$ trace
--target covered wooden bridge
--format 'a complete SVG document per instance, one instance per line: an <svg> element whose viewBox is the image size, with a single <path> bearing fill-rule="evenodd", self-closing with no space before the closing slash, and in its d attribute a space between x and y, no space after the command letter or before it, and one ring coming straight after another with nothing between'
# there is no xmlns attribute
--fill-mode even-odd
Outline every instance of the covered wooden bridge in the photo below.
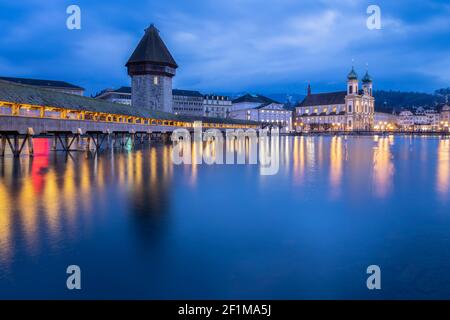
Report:
<svg viewBox="0 0 450 320"><path fill-rule="evenodd" d="M83 136L93 140L95 148L100 148L102 142L111 138L123 142L123 139L141 139L155 135L166 135L178 128L185 128L192 131L195 122L202 121L202 128L234 129L260 128L260 123L239 120L182 116L132 106L124 105L77 95L68 94L0 80L0 156L4 155L7 144L15 156L19 156L26 144L33 155L32 136L53 136L56 142L60 142L63 149L69 151L75 140Z"/></svg>

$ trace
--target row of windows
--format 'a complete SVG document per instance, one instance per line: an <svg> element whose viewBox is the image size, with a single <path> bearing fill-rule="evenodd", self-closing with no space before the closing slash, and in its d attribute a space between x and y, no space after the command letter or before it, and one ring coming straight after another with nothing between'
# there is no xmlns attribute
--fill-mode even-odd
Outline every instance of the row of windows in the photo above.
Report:
<svg viewBox="0 0 450 320"><path fill-rule="evenodd" d="M335 113L346 112L346 108L344 107L339 108L337 107L325 107L321 108L314 108L298 109L297 112L298 115L307 114L317 114L324 113L328 114L331 113ZM362 109L361 105L357 105L356 111L357 113L361 112L368 113L373 110L367 105L365 105ZM353 107L350 103L348 107L348 112L351 113L353 112Z"/></svg>
<svg viewBox="0 0 450 320"><path fill-rule="evenodd" d="M230 105L231 107L231 101L226 101L210 100L204 100L205 105L206 104L215 105Z"/></svg>
<svg viewBox="0 0 450 320"><path fill-rule="evenodd" d="M292 117L284 116L273 116L271 115L267 116L261 115L260 118L263 119L289 119Z"/></svg>
<svg viewBox="0 0 450 320"><path fill-rule="evenodd" d="M205 96L205 98L209 101L217 101L219 100L224 101L228 101L229 99L228 97L224 96Z"/></svg>
<svg viewBox="0 0 450 320"><path fill-rule="evenodd" d="M180 108L174 107L174 109L173 107L174 111L193 111L202 112L203 110L204 109L192 108Z"/></svg>
<svg viewBox="0 0 450 320"><path fill-rule="evenodd" d="M328 123L337 122L345 122L345 117L318 117L320 118L314 117L310 117L312 118L305 118L306 122L324 122Z"/></svg>
<svg viewBox="0 0 450 320"><path fill-rule="evenodd" d="M224 112L222 111L230 112L231 109L230 108L226 108L226 109L219 107L221 108L217 107L206 107L206 111L215 111Z"/></svg>
<svg viewBox="0 0 450 320"><path fill-rule="evenodd" d="M266 120L264 119L260 121L265 122L270 122L275 123L288 124L288 121L282 120ZM249 118L248 120L250 120Z"/></svg>
<svg viewBox="0 0 450 320"><path fill-rule="evenodd" d="M314 114L323 113L333 112L335 113L343 111L345 112L346 108L344 107L339 107L339 108L335 106L336 107L318 107L314 108L298 109L300 110L296 113L300 114L307 113L305 114L316 113Z"/></svg>
<svg viewBox="0 0 450 320"><path fill-rule="evenodd" d="M199 104L203 104L203 100L189 97L183 96L173 96L173 98L174 102L185 103L189 101L195 103Z"/></svg>
<svg viewBox="0 0 450 320"><path fill-rule="evenodd" d="M261 110L261 113L275 113L286 114L290 114L290 111L286 111L270 110Z"/></svg>
<svg viewBox="0 0 450 320"><path fill-rule="evenodd" d="M362 113L360 112L369 113L371 108L367 105L364 105L364 107L360 106L362 105L357 105L355 111L357 113ZM353 108L352 110L352 105L349 105L349 112L352 112Z"/></svg>
<svg viewBox="0 0 450 320"><path fill-rule="evenodd" d="M192 102L178 102L174 101L174 104L177 105L184 105L195 106L199 106L203 108L203 104L196 103Z"/></svg>

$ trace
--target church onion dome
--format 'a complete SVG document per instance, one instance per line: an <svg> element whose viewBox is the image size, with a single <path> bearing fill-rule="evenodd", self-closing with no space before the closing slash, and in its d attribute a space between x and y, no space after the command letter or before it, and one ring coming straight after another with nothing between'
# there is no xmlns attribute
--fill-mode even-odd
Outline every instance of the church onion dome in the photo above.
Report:
<svg viewBox="0 0 450 320"><path fill-rule="evenodd" d="M366 71L366 72L363 78L362 77L362 82L365 83L371 83L372 81L372 79L368 73L368 71Z"/></svg>
<svg viewBox="0 0 450 320"><path fill-rule="evenodd" d="M358 76L354 69L354 67L352 67L352 69L350 73L349 73L347 77L349 81L350 80L357 80L358 78Z"/></svg>

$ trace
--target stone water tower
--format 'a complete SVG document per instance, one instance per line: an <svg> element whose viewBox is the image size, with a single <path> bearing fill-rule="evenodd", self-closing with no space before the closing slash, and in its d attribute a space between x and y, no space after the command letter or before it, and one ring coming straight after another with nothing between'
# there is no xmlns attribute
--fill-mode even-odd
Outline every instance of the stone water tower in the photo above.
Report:
<svg viewBox="0 0 450 320"><path fill-rule="evenodd" d="M172 94L172 78L175 76L178 66L171 54L162 40L156 27L152 24L149 28L146 29L143 37L127 62L128 73L131 77L132 81L132 106L139 108L168 112L172 113L172 105L173 101Z"/></svg>

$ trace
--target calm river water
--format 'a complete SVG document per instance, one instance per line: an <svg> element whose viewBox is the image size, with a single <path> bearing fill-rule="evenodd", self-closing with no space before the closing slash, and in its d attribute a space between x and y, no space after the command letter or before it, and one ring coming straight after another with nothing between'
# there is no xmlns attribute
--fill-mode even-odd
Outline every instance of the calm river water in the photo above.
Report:
<svg viewBox="0 0 450 320"><path fill-rule="evenodd" d="M221 299L246 298L262 299L269 298L450 298L450 140L437 137L285 137L280 140L280 169L277 175L261 176L259 165L172 165L170 145L155 144L132 151L103 151L99 154L77 153L68 154L49 151L50 142L45 139L35 139L36 156L31 160L25 156L15 161L10 155L0 160L0 298L145 298L168 299L215 298ZM82 290L66 290L66 267L73 264L80 266L82 275ZM366 286L366 268L371 264L380 265L382 290L370 292Z"/></svg>

